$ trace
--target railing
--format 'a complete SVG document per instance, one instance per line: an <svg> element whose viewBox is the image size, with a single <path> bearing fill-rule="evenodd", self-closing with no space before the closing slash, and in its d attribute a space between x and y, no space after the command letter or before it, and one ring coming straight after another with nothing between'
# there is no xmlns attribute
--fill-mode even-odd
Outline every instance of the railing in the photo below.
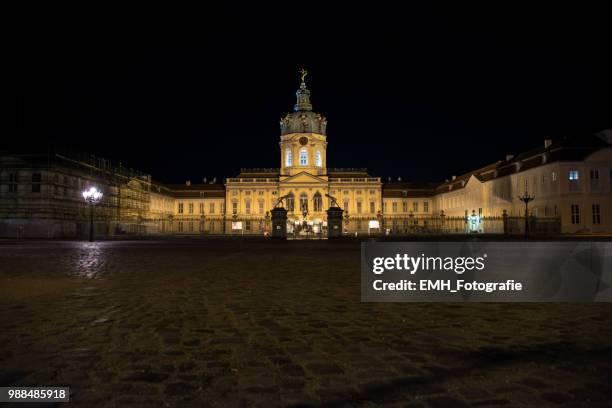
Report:
<svg viewBox="0 0 612 408"><path fill-rule="evenodd" d="M329 181L332 182L336 182L361 183L380 183L380 178L330 178Z"/></svg>
<svg viewBox="0 0 612 408"><path fill-rule="evenodd" d="M278 173L280 169L278 168L241 168L240 172L245 173Z"/></svg>
<svg viewBox="0 0 612 408"><path fill-rule="evenodd" d="M278 178L227 178L226 181L228 183L265 183L278 182Z"/></svg>

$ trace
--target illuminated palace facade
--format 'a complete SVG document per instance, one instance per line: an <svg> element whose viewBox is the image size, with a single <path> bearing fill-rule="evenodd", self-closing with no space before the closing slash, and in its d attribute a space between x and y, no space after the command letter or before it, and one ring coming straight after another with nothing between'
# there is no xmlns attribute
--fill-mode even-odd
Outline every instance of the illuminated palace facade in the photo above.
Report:
<svg viewBox="0 0 612 408"><path fill-rule="evenodd" d="M185 235L214 234L263 234L270 229L270 210L280 205L288 210L287 230L289 235L325 236L326 210L334 204L344 209L344 231L349 234L388 233L392 234L454 232L521 233L524 226L525 205L518 197L526 193L536 198L529 204L530 224L535 232L590 233L612 233L612 131L556 142L545 140L540 147L512 156L465 174L451 177L443 183L419 183L373 177L364 169L336 169L328 167L326 118L313 110L303 74L293 112L288 113L280 122L279 168L243 169L238 176L224 180L204 180L200 183L160 184L149 176L93 156L79 157L54 152L41 155L0 153L0 237L82 237L88 230L88 208L81 195L82 190L95 184L105 195L95 210L95 229L98 236L130 234L162 234Z"/></svg>

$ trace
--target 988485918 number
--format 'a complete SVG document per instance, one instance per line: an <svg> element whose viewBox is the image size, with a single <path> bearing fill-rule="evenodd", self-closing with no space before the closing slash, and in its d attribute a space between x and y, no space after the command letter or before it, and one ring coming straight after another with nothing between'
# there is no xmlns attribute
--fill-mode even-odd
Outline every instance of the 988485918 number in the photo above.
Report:
<svg viewBox="0 0 612 408"><path fill-rule="evenodd" d="M57 402L65 402L69 400L69 387L0 387L0 402L50 402L54 401Z"/></svg>

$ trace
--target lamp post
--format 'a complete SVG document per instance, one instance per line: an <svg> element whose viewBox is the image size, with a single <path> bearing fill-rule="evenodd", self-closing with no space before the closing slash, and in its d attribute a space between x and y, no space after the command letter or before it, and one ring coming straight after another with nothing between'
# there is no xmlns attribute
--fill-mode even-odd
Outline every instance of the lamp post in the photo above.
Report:
<svg viewBox="0 0 612 408"><path fill-rule="evenodd" d="M94 229L93 222L94 210L94 206L98 204L101 200L103 196L102 192L98 191L96 187L92 187L82 192L82 195L85 200L90 206L90 224L89 241L93 243L94 237Z"/></svg>
<svg viewBox="0 0 612 408"><path fill-rule="evenodd" d="M265 216L264 232L264 236L267 236L270 228L270 218L271 220L270 212L268 211L266 211Z"/></svg>
<svg viewBox="0 0 612 408"><path fill-rule="evenodd" d="M530 196L526 190L524 194L525 195L517 197L521 200L521 201L525 203L525 237L528 238L529 234L529 221L528 204L529 202L534 200L536 196Z"/></svg>
<svg viewBox="0 0 612 408"><path fill-rule="evenodd" d="M409 224L410 232L413 233L414 231L414 216L413 211L410 211L409 216Z"/></svg>
<svg viewBox="0 0 612 408"><path fill-rule="evenodd" d="M348 209L345 209L344 212L344 219L346 230L347 235L348 233L348 226L350 221L350 217L348 211Z"/></svg>
<svg viewBox="0 0 612 408"><path fill-rule="evenodd" d="M306 217L309 215L308 210L305 205L304 207L303 205L302 210L303 221L302 224L302 230L306 232L306 236L308 237L309 236L309 232L308 225Z"/></svg>

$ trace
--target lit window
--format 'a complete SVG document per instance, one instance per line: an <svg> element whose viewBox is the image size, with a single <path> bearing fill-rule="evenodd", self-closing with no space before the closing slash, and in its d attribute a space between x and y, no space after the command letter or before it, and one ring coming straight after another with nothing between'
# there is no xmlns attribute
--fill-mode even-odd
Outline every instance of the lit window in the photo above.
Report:
<svg viewBox="0 0 612 408"><path fill-rule="evenodd" d="M418 212L418 203L419 202L415 201L413 203L413 210L414 212Z"/></svg>
<svg viewBox="0 0 612 408"><path fill-rule="evenodd" d="M315 158L315 164L317 167L321 167L322 165L321 153L320 151L316 151Z"/></svg>
<svg viewBox="0 0 612 408"><path fill-rule="evenodd" d="M291 149L286 149L286 166L292 166L292 153Z"/></svg>
<svg viewBox="0 0 612 408"><path fill-rule="evenodd" d="M402 204L402 211L404 212L408 212L408 203L407 201L403 201Z"/></svg>
<svg viewBox="0 0 612 408"><path fill-rule="evenodd" d="M322 198L320 193L318 192L316 192L313 198L313 207L315 212L319 212L322 211Z"/></svg>
<svg viewBox="0 0 612 408"><path fill-rule="evenodd" d="M291 212L294 211L294 197L293 193L290 193L286 199L287 210Z"/></svg>
<svg viewBox="0 0 612 408"><path fill-rule="evenodd" d="M306 149L301 149L299 153L299 158L301 167L302 166L306 166L308 163L308 153Z"/></svg>
<svg viewBox="0 0 612 408"><path fill-rule="evenodd" d="M307 213L308 209L308 198L306 193L302 193L300 196L300 211L304 212L305 210Z"/></svg>
<svg viewBox="0 0 612 408"><path fill-rule="evenodd" d="M569 181L570 180L575 181L579 180L579 171L577 170L570 170L568 174Z"/></svg>

